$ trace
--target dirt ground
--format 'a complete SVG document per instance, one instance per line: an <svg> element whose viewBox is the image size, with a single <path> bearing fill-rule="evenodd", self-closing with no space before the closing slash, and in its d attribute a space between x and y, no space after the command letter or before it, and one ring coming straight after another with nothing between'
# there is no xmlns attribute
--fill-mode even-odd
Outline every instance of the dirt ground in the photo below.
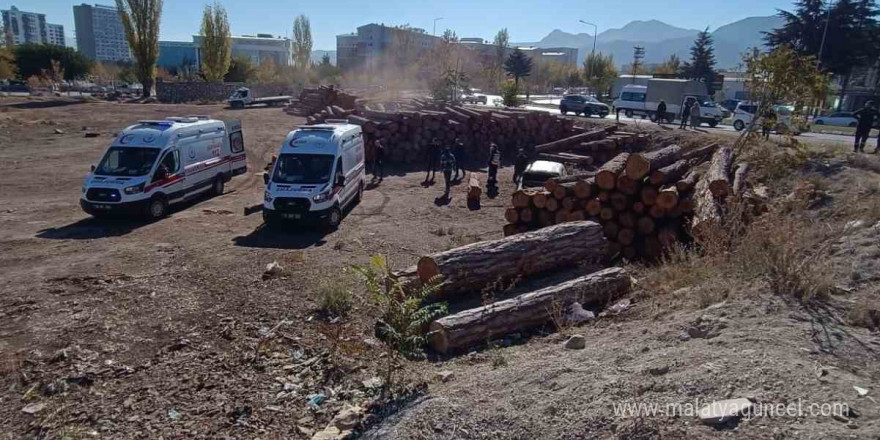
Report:
<svg viewBox="0 0 880 440"><path fill-rule="evenodd" d="M511 191L510 168L502 170L500 196L484 200L480 210L467 209L462 187L455 188L450 204L435 203L443 184L422 187L423 173L396 169L379 186L370 185L362 203L349 212L338 231L325 235L307 228L265 229L259 213L245 215L246 209L262 203L261 170L289 130L305 121L265 107L232 112L217 105L138 105L7 100L0 102L0 358L0 438L307 438L324 427L345 401L357 405L374 397L376 389L361 382L375 377L383 357L372 331L376 314L349 266L366 263L372 254L386 254L398 269L413 264L419 256L476 241L500 237L504 209ZM848 293L819 310L755 290L711 306L671 309L661 301L637 301L629 312L577 329L587 337L587 350L563 350L560 335L502 340L499 347L409 365L412 382L431 382L397 412L369 424L365 438L712 438L720 436L751 438L880 438L879 334L849 323L853 305L877 300L880 235L872 224L863 224L837 249L836 274ZM250 173L230 181L223 196L198 200L153 223L93 220L78 207L82 179L118 130L138 120L190 114L242 119ZM853 410L844 417L760 417L716 430L689 416L626 417L612 412L615 403L704 403L729 397L750 397L771 403L845 403ZM336 329L315 312L321 288L339 284L352 290L356 299L352 318L341 324L339 344L332 335ZM880 188L877 172L869 165L844 163L839 173L815 173L833 189L857 185ZM266 265L274 261L285 267L280 277L262 279ZM673 132L655 136L687 143L705 141ZM320 392L329 399L315 408L308 406L309 397ZM441 369L454 371L448 383L432 380ZM853 386L870 390L861 398Z"/></svg>

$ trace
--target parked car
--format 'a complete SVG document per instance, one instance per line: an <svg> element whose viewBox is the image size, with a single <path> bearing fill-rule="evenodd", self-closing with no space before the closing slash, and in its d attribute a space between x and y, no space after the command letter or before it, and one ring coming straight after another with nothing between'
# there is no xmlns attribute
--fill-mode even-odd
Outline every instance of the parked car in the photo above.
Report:
<svg viewBox="0 0 880 440"><path fill-rule="evenodd" d="M585 116L597 115L601 118L606 117L610 112L609 106L600 102L595 98L591 96L581 95L565 95L560 102L559 110L564 115L571 111L576 115L582 114Z"/></svg>
<svg viewBox="0 0 880 440"><path fill-rule="evenodd" d="M793 133L796 135L804 131L808 130L808 124L802 124L797 121L793 120L792 115L794 109L792 106L776 105L773 109L777 117L777 123L773 130L777 133ZM747 102L740 102L734 111L732 125L737 131L741 131L749 126L754 118L758 110L758 104ZM755 124L755 130L760 129L761 123L760 118Z"/></svg>
<svg viewBox="0 0 880 440"><path fill-rule="evenodd" d="M529 164L522 176L521 183L521 188L542 187L548 179L562 177L566 175L566 170L563 164L556 162L542 160L538 160Z"/></svg>
<svg viewBox="0 0 880 440"><path fill-rule="evenodd" d="M828 115L816 117L813 121L813 124L818 125L823 125L845 127L855 127L858 125L858 121L851 112L839 112Z"/></svg>

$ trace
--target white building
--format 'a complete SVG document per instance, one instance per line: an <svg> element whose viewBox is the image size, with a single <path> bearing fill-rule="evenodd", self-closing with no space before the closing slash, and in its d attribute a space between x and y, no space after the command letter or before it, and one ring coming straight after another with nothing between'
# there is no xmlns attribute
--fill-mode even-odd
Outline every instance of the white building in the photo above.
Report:
<svg viewBox="0 0 880 440"><path fill-rule="evenodd" d="M54 44L64 46L65 44L63 25L51 24L46 22L45 14L20 11L17 7L11 5L10 9L1 11L3 24L4 29L9 30L13 36L14 44Z"/></svg>
<svg viewBox="0 0 880 440"><path fill-rule="evenodd" d="M130 61L131 57L121 18L117 9L111 6L82 4L73 7L76 32L76 41L78 50L92 60L113 62L118 61Z"/></svg>
<svg viewBox="0 0 880 440"><path fill-rule="evenodd" d="M275 37L270 34L258 34L255 36L247 35L231 37L231 53L233 57L238 57L243 56L249 58L254 66L259 65L264 59L271 58L277 66L287 66L292 64L292 45L291 40L287 38ZM197 49L201 42L201 37L197 35L193 35L193 43Z"/></svg>
<svg viewBox="0 0 880 440"><path fill-rule="evenodd" d="M337 65L343 71L358 69L374 70L382 67L387 63L389 58L403 57L414 60L433 47L441 38L428 34L422 29L406 27L397 27L371 23L357 28L356 34L337 35Z"/></svg>

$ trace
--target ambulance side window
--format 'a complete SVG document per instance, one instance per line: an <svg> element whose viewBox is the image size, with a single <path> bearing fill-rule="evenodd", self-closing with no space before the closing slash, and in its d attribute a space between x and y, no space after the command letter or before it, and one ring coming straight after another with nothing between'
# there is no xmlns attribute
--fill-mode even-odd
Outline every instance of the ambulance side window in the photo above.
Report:
<svg viewBox="0 0 880 440"><path fill-rule="evenodd" d="M177 172L179 168L179 154L177 150L169 152L163 157L155 176L154 179L155 180L160 178L160 169L164 169L167 175L171 175Z"/></svg>
<svg viewBox="0 0 880 440"><path fill-rule="evenodd" d="M334 178L335 180L334 185L338 185L339 181L340 183L340 178L344 178L343 168L342 163L342 157L340 157L337 161L335 174Z"/></svg>

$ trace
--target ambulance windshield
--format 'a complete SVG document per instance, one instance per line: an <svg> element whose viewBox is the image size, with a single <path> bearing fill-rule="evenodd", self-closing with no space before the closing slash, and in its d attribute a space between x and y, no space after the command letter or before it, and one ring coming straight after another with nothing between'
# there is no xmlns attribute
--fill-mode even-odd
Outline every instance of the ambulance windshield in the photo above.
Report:
<svg viewBox="0 0 880 440"><path fill-rule="evenodd" d="M319 184L329 182L331 175L334 156L330 155L316 154L283 154L279 157L273 176L273 182L284 184Z"/></svg>
<svg viewBox="0 0 880 440"><path fill-rule="evenodd" d="M107 152L100 162L94 173L95 175L114 176L142 176L148 174L152 168L154 163L159 155L161 149L155 148L131 147L111 147Z"/></svg>

